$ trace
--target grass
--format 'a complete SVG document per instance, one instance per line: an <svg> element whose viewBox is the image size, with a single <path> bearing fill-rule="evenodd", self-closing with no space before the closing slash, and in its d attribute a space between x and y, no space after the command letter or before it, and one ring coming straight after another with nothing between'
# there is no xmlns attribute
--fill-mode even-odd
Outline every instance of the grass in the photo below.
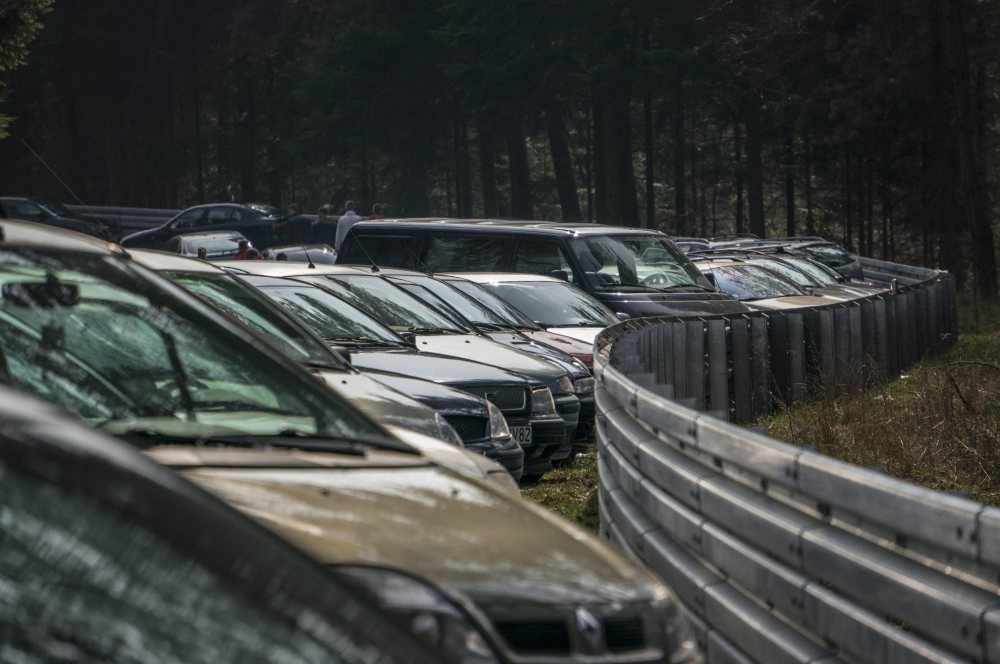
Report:
<svg viewBox="0 0 1000 664"><path fill-rule="evenodd" d="M538 482L522 488L522 495L526 498L542 505L573 521L592 532L597 533L599 524L598 511L598 478L595 452L578 455L573 467L556 469L548 473Z"/></svg>
<svg viewBox="0 0 1000 664"><path fill-rule="evenodd" d="M795 405L764 421L772 437L797 445L811 445L824 454L862 466L880 469L892 476L930 488L959 493L988 504L1000 505L1000 307L976 308L967 302L961 309L959 341L946 352L913 366L900 378L867 391Z"/></svg>

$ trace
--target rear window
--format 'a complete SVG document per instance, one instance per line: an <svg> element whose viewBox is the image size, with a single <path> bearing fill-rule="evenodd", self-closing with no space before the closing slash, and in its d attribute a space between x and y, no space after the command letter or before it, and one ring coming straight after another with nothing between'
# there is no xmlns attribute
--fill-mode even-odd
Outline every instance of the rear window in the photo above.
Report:
<svg viewBox="0 0 1000 664"><path fill-rule="evenodd" d="M804 248L806 252L821 263L831 267L839 267L851 264L855 260L852 256L844 250L836 246L812 246Z"/></svg>
<svg viewBox="0 0 1000 664"><path fill-rule="evenodd" d="M419 268L427 272L456 271L482 271L491 272L498 271L501 267L506 239L502 238L484 236L444 237L439 236L431 238L424 260L425 265Z"/></svg>
<svg viewBox="0 0 1000 664"><path fill-rule="evenodd" d="M413 235L384 235L362 234L353 229L336 261L341 264L350 264L369 265L373 263L380 266L410 269L421 269L420 260L417 252L417 237Z"/></svg>

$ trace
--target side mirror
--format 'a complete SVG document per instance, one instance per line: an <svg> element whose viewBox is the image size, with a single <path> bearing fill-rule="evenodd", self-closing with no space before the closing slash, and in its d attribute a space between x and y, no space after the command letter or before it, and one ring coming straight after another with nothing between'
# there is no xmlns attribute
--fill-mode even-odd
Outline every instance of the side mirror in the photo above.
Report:
<svg viewBox="0 0 1000 664"><path fill-rule="evenodd" d="M717 285L715 276L712 272L707 272L702 274L712 285L714 287L717 289Z"/></svg>
<svg viewBox="0 0 1000 664"><path fill-rule="evenodd" d="M623 321L630 320L631 316L629 314L622 312L616 312L616 314L615 314L619 320Z"/></svg>
<svg viewBox="0 0 1000 664"><path fill-rule="evenodd" d="M550 271L549 276L559 279L563 281L569 281L569 276L567 271L559 269Z"/></svg>
<svg viewBox="0 0 1000 664"><path fill-rule="evenodd" d="M405 331L399 333L399 334L409 346L415 347L416 345L415 341L416 335L414 332Z"/></svg>

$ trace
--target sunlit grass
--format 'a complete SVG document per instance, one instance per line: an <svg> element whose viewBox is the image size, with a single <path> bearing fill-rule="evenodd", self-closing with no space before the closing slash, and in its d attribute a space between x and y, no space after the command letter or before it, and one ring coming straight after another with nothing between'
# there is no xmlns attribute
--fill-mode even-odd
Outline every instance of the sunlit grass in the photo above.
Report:
<svg viewBox="0 0 1000 664"><path fill-rule="evenodd" d="M595 533L598 529L598 499L597 494L598 478L595 452L590 452L577 457L575 464L571 468L557 469L549 472L536 484L522 488L522 496L552 510Z"/></svg>

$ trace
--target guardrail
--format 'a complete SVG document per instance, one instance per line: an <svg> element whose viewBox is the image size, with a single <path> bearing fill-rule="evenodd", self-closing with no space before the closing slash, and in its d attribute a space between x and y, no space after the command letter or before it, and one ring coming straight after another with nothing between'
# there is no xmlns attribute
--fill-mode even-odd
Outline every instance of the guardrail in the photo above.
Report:
<svg viewBox="0 0 1000 664"><path fill-rule="evenodd" d="M75 214L87 220L98 220L116 224L120 229L122 235L136 231L156 227L180 212L180 210L108 206L93 206L65 205L66 208Z"/></svg>
<svg viewBox="0 0 1000 664"><path fill-rule="evenodd" d="M954 284L945 274L871 262L870 269L907 283L894 294L825 312L801 312L706 319L651 319L626 321L603 332L595 346L597 389L601 533L663 577L676 591L711 662L883 662L1000 661L1000 509L918 487L772 439L700 411L671 398L688 393L688 404L732 414L739 394L761 397L783 384L788 391L813 389L808 380L817 348L833 349L834 365L884 359L887 374L945 346L955 329ZM810 351L810 339L825 343Z"/></svg>

